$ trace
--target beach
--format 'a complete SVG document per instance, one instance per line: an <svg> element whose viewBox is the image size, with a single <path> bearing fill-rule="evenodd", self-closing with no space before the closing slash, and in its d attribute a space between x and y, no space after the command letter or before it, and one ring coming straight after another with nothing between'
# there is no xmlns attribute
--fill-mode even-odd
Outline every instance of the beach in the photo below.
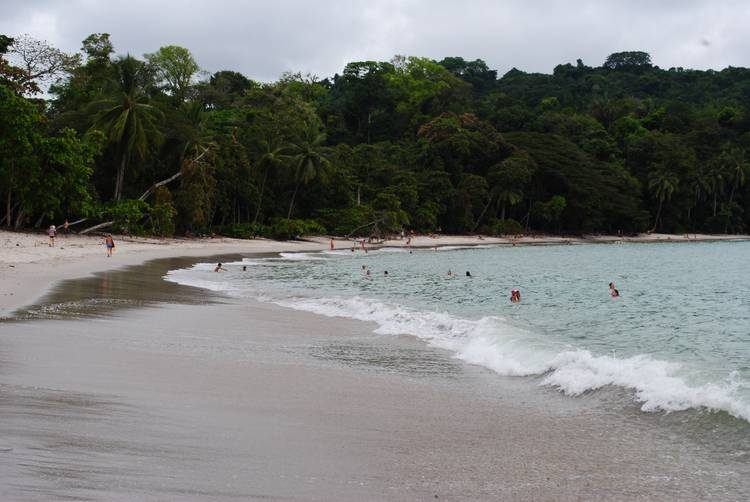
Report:
<svg viewBox="0 0 750 502"><path fill-rule="evenodd" d="M101 236L83 236L71 233L58 235L55 247L49 247L47 236L41 233L12 232L0 230L0 316L29 303L40 297L56 281L83 276L93 273L141 263L151 259L182 256L203 256L236 253L266 253L316 251L330 248L330 239L326 237L315 237L294 241L275 241L264 239L243 240L223 237L182 239L174 238L145 238L115 235L116 249L113 258L107 258ZM366 247L400 247L427 248L440 246L513 245L548 245L585 243L656 242L700 242L749 240L749 235L716 235L694 234L679 235L657 234L643 234L636 236L587 236L575 238L556 236L486 237L470 236L420 235L410 238L387 240L374 244L366 242ZM333 243L336 249L358 248L361 239L346 240L336 238Z"/></svg>
<svg viewBox="0 0 750 502"><path fill-rule="evenodd" d="M162 280L167 271L188 268L197 261L235 261L283 251L315 251L329 248L328 239L284 243L219 239L192 241L123 242L111 260L93 238L73 255L38 259L31 244L11 264L3 247L3 291L16 293L2 296L6 310L26 306L0 325L0 415L0 498L11 500L87 499L96 500L245 500L249 499L358 500L743 500L750 493L747 456L729 456L730 444L708 444L699 430L711 416L643 413L615 387L572 399L539 384L541 378L510 378L460 360L413 337L376 335L374 323L310 313L228 296ZM476 245L477 238L416 238L415 247ZM710 423L717 431L736 426L730 418ZM55 253L40 236L39 255ZM352 243L336 242L337 249L348 249Z"/></svg>

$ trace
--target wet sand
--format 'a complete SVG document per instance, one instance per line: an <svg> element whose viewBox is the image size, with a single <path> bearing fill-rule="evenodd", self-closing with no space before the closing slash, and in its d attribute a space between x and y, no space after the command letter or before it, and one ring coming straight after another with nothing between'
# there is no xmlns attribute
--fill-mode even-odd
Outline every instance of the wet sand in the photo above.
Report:
<svg viewBox="0 0 750 502"><path fill-rule="evenodd" d="M750 457L728 458L714 440L737 428L737 421L708 414L643 414L614 389L573 399L539 386L535 379L503 378L481 368L469 366L412 338L375 336L369 323L320 317L271 305L225 298L160 280L166 269L187 265L190 259L170 259L61 283L40 304L18 313L18 320L0 322L0 500L236 500L259 499L345 500L587 500L746 500L750 494ZM750 436L747 427L731 440L734 448ZM709 419L713 433L695 425Z"/></svg>

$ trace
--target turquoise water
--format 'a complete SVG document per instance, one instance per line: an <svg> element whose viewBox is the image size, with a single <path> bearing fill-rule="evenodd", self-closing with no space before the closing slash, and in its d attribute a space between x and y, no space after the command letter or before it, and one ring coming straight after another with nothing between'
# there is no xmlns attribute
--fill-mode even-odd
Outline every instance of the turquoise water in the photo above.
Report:
<svg viewBox="0 0 750 502"><path fill-rule="evenodd" d="M458 358L505 375L542 375L542 383L573 396L614 384L629 389L643 411L698 409L721 410L750 421L750 242L589 245L519 247L446 248L408 252L401 249L385 249L368 253L344 251L289 254L228 264L229 272L216 274L211 263L168 273L168 280L261 299L329 316L343 316L376 322L382 335L410 334L451 352ZM522 302L514 305L507 300L513 287L521 290ZM608 283L614 281L622 297L614 299L608 295ZM369 268L371 276L363 275L362 266ZM449 268L457 275L448 277Z"/></svg>

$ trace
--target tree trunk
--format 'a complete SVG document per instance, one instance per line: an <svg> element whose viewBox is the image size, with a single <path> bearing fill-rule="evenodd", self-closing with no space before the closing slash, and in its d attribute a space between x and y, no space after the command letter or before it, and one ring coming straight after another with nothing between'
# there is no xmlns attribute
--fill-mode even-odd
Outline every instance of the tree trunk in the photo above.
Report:
<svg viewBox="0 0 750 502"><path fill-rule="evenodd" d="M11 226L12 218L12 193L10 188L8 188L7 196L6 201L6 214L5 219L7 223L8 228L9 227Z"/></svg>
<svg viewBox="0 0 750 502"><path fill-rule="evenodd" d="M725 223L724 234L728 234L728 229L729 223L731 216L731 209L737 185L736 180L734 184L733 184L729 199L728 208L729 213L728 214Z"/></svg>
<svg viewBox="0 0 750 502"><path fill-rule="evenodd" d="M139 200L143 201L156 190L156 188L160 187L169 183L180 177L182 175L182 171L180 171L175 174L166 179L165 179L154 184L139 197Z"/></svg>
<svg viewBox="0 0 750 502"><path fill-rule="evenodd" d="M472 230L472 232L474 232L481 222L484 216L492 201L493 197L491 195L488 199L488 200L481 213L474 224Z"/></svg>
<svg viewBox="0 0 750 502"><path fill-rule="evenodd" d="M115 187L114 196L115 201L120 201L123 187L124 175L126 167L126 156L127 155L123 154L121 161L116 173Z"/></svg>
<svg viewBox="0 0 750 502"><path fill-rule="evenodd" d="M656 229L658 225L662 209L663 203L663 199L660 199L656 217L655 220L654 225L650 232L654 232Z"/></svg>
<svg viewBox="0 0 750 502"><path fill-rule="evenodd" d="M266 167L261 185L259 199L255 214L253 221L253 225L254 227L257 223L262 206L262 202L264 193L264 190L267 178L268 171L268 167Z"/></svg>
<svg viewBox="0 0 750 502"><path fill-rule="evenodd" d="M288 212L287 219L291 219L291 216L297 192L300 185L300 182L298 181L295 187L295 189L292 195Z"/></svg>
<svg viewBox="0 0 750 502"><path fill-rule="evenodd" d="M716 191L714 191L713 198L713 214L714 218L716 216L717 208L717 195Z"/></svg>
<svg viewBox="0 0 750 502"><path fill-rule="evenodd" d="M504 202L502 203L501 212L501 220L505 220L506 216L506 203Z"/></svg>
<svg viewBox="0 0 750 502"><path fill-rule="evenodd" d="M23 209L24 208L20 208L16 216L16 221L13 227L17 230L21 227L24 219L25 213Z"/></svg>
<svg viewBox="0 0 750 502"><path fill-rule="evenodd" d="M112 225L113 223L114 225L114 221L109 221L107 222L101 223L97 225L88 228L80 232L81 235L86 234L94 230L107 227Z"/></svg>

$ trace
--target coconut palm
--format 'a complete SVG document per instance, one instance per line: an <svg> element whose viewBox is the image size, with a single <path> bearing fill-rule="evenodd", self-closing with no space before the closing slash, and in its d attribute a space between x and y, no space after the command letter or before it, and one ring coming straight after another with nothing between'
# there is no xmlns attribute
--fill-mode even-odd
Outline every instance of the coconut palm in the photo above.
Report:
<svg viewBox="0 0 750 502"><path fill-rule="evenodd" d="M125 172L132 160L145 158L148 148L162 140L158 124L163 115L158 109L149 104L145 89L148 75L145 64L128 55L114 62L116 77L113 82L113 93L105 99L93 103L93 109L98 110L92 128L104 132L110 144L114 146L118 161L115 179L114 199L119 201L122 195Z"/></svg>
<svg viewBox="0 0 750 502"><path fill-rule="evenodd" d="M318 177L324 176L331 162L327 159L327 149L322 146L325 140L325 134L320 132L317 128L308 127L302 139L292 144L290 149L291 157L291 165L293 169L293 178L295 182L295 187L290 202L287 218L291 218L297 193L301 184L306 184Z"/></svg>
<svg viewBox="0 0 750 502"><path fill-rule="evenodd" d="M746 183L748 174L750 171L750 165L745 159L745 151L739 148L731 148L722 153L721 157L727 174L726 178L732 182L730 193L728 206L730 210L725 224L724 233L728 231L730 217L735 195L737 188L742 187Z"/></svg>
<svg viewBox="0 0 750 502"><path fill-rule="evenodd" d="M657 213L654 221L654 225L650 232L655 231L660 220L664 202L670 200L679 183L679 179L675 173L665 170L658 170L650 172L648 180L648 188L659 202Z"/></svg>
<svg viewBox="0 0 750 502"><path fill-rule="evenodd" d="M270 171L282 165L288 161L288 157L286 154L288 147L280 144L279 140L274 137L267 137L261 141L261 154L257 162L258 168L262 170L263 175L260 187L257 207L253 221L253 225L257 224L261 211L266 182Z"/></svg>

